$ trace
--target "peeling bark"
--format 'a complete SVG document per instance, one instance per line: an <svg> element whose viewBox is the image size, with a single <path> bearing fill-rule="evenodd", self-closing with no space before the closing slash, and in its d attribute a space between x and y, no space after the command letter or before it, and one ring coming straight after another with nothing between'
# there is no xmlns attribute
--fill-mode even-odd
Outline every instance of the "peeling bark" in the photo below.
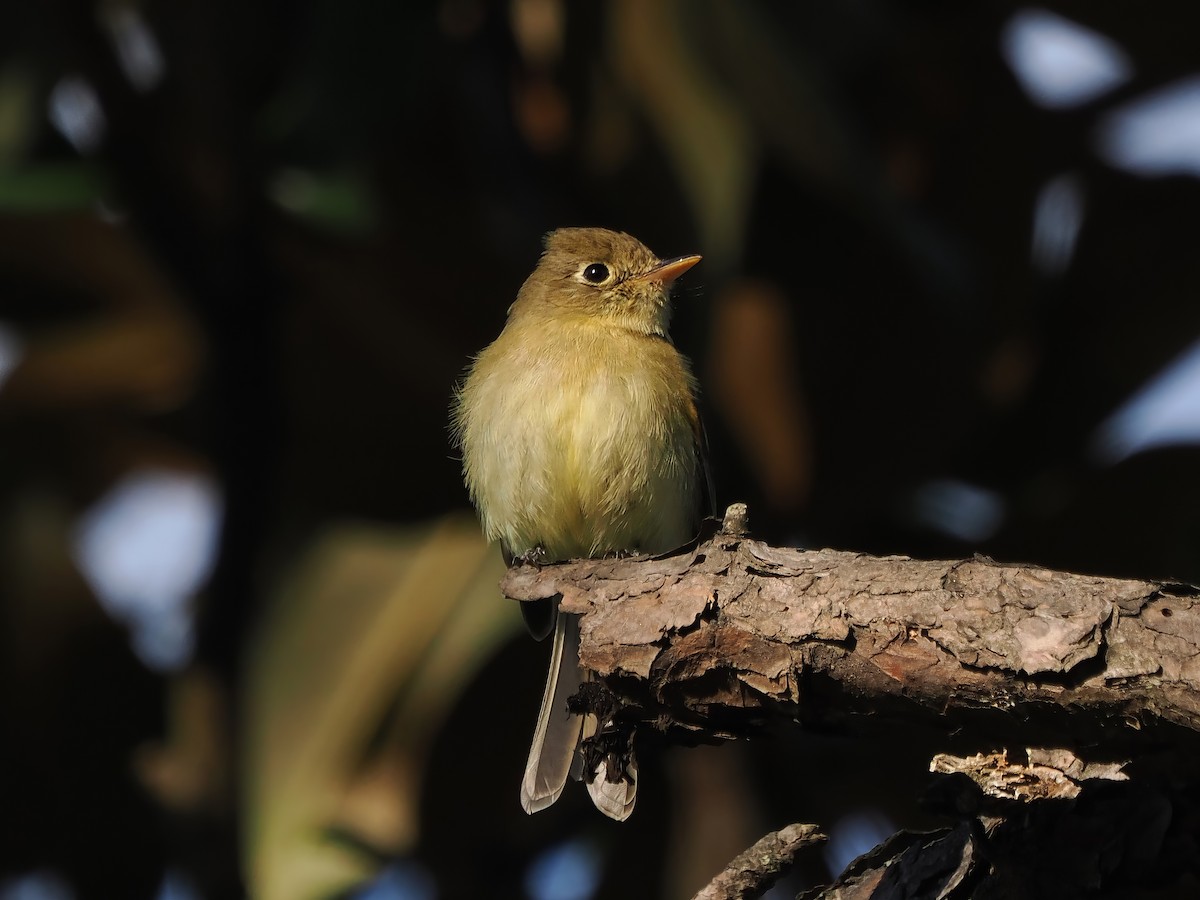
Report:
<svg viewBox="0 0 1200 900"><path fill-rule="evenodd" d="M624 725L649 725L692 740L744 736L770 723L874 732L888 718L943 727L948 747L929 763L935 779L922 804L956 824L928 834L900 832L850 865L833 883L804 893L806 900L928 900L1062 897L1165 898L1200 895L1200 590L1187 585L1080 575L988 560L925 561L836 551L775 548L728 529L692 548L658 558L597 559L510 569L501 587L517 601L561 597L560 610L581 616L581 663L599 675Z"/></svg>
<svg viewBox="0 0 1200 900"><path fill-rule="evenodd" d="M1193 586L1073 574L982 559L928 561L836 551L776 548L741 536L720 533L694 548L665 557L581 560L542 568L526 565L510 570L501 586L508 598L522 600L561 596L561 609L581 616L581 658L620 698L662 729L681 728L717 736L742 734L776 714L815 724L836 722L861 713L933 718L1002 714L1014 737L1047 739L1052 747L1117 738L1144 744L1153 726L1200 732L1200 596Z"/></svg>

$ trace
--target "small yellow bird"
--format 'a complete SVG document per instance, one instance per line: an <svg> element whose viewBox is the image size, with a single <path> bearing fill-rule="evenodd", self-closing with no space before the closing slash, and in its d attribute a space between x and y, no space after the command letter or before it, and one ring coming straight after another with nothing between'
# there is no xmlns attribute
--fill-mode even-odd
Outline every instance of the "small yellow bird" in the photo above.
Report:
<svg viewBox="0 0 1200 900"><path fill-rule="evenodd" d="M451 421L462 454L465 480L488 540L499 540L506 557L543 562L630 552L656 554L675 549L693 538L711 501L702 430L694 398L696 385L688 363L668 337L670 285L701 259L698 255L662 260L630 235L598 228L566 228L549 233L540 262L519 291L501 335L477 356L457 393ZM556 802L569 775L586 777L595 806L615 820L627 819L636 802L636 762L631 758L621 772L610 772L602 760L585 773L579 742L611 724L569 712L566 701L586 678L578 659L578 624L575 616L527 604L523 607L529 627L541 638L554 629L551 665L521 790L521 803L530 814Z"/></svg>

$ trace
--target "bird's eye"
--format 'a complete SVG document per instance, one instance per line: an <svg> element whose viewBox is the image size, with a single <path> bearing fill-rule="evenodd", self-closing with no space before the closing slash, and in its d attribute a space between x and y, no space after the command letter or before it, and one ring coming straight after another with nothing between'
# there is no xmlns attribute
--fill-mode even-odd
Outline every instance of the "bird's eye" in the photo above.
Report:
<svg viewBox="0 0 1200 900"><path fill-rule="evenodd" d="M583 274L584 279L591 283L598 284L606 280L610 275L608 267L600 263L594 263L589 265L584 269Z"/></svg>

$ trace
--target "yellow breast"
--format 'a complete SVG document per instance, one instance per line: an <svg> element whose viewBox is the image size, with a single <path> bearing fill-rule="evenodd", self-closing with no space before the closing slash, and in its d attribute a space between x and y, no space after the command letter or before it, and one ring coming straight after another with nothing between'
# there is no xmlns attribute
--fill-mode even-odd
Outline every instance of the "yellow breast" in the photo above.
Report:
<svg viewBox="0 0 1200 900"><path fill-rule="evenodd" d="M700 470L697 456L693 381L684 358L665 340L579 317L511 324L476 360L459 394L455 418L467 483L489 539L499 539L515 555L540 547L554 560L615 551L665 552L691 539L698 522Z"/></svg>

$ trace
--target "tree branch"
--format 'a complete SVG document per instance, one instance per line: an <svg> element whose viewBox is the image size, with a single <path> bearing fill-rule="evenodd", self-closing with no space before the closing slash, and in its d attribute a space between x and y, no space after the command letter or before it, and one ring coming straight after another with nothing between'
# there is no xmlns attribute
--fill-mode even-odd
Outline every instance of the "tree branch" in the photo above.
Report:
<svg viewBox="0 0 1200 900"><path fill-rule="evenodd" d="M511 599L530 600L561 595L561 609L581 616L581 660L623 701L661 729L684 729L715 737L743 735L777 713L812 724L847 723L858 713L975 722L982 716L1016 738L1058 747L1105 740L1114 750L1129 742L1143 747L1165 727L1174 736L1200 731L1200 599L1196 588L1178 584L1078 575L980 558L952 561L926 561L837 551L778 548L722 531L694 548L664 557L583 560L545 567L525 565L510 569L501 586Z"/></svg>
<svg viewBox="0 0 1200 900"><path fill-rule="evenodd" d="M935 754L929 768L938 774L924 802L958 824L926 834L900 832L853 863L835 882L802 895L810 900L1039 896L1155 897L1200 896L1200 627L1200 591L1187 585L1078 575L985 559L926 561L825 550L805 551L772 547L744 536L731 515L724 530L696 546L665 557L584 560L540 568L528 564L509 570L501 587L517 601L561 597L560 610L580 616L582 664L598 674L609 695L587 700L609 720L652 726L699 740L745 735L770 722L876 730L881 718L929 722L945 729L948 752ZM730 896L754 896L761 886Z"/></svg>
<svg viewBox="0 0 1200 900"><path fill-rule="evenodd" d="M825 838L814 825L796 823L767 834L748 849L736 857L704 888L692 900L742 900L761 896L783 874L794 864L796 855L804 848L822 842Z"/></svg>

